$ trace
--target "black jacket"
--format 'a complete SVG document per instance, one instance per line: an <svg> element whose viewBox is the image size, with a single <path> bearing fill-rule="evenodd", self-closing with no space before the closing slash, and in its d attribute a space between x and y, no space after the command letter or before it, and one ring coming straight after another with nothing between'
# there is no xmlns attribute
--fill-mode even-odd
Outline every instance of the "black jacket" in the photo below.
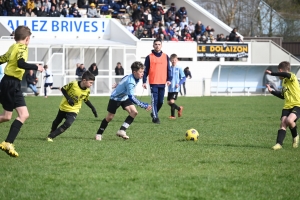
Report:
<svg viewBox="0 0 300 200"><path fill-rule="evenodd" d="M116 67L115 70L115 74L118 75L124 75L124 70L121 66L121 68Z"/></svg>
<svg viewBox="0 0 300 200"><path fill-rule="evenodd" d="M37 83L36 76L34 72L31 76L28 72L26 75L27 86L28 88L30 83L31 84L35 85ZM34 81L35 83L35 84L33 83Z"/></svg>

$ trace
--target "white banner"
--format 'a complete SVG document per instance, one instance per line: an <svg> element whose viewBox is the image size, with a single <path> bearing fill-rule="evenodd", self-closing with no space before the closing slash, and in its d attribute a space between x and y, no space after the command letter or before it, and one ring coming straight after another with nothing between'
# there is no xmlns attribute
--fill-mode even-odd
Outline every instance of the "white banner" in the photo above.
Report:
<svg viewBox="0 0 300 200"><path fill-rule="evenodd" d="M100 38L105 39L109 38L110 32L110 20L102 18L70 18L38 17L33 18L29 17L0 17L0 22L4 26L11 32L15 30L19 25L26 25L31 29L32 35L36 38L87 38L85 39Z"/></svg>

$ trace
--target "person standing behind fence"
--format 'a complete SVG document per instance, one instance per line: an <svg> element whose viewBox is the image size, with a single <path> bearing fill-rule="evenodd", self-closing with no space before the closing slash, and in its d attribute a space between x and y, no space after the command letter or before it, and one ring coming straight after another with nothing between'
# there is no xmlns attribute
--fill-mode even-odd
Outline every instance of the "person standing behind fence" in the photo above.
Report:
<svg viewBox="0 0 300 200"><path fill-rule="evenodd" d="M185 77L191 79L192 77L191 73L189 69L189 67L186 67L184 70ZM186 90L185 83L187 82L183 82L182 87L183 85L184 95L185 97L186 95ZM180 93L182 97L182 91L180 87Z"/></svg>
<svg viewBox="0 0 300 200"><path fill-rule="evenodd" d="M98 74L98 68L96 63L92 63L88 70L89 71L96 77L97 76ZM95 93L94 88L94 84L93 84L90 89L91 91L91 92ZM97 81L96 82L96 78L95 79L95 85Z"/></svg>
<svg viewBox="0 0 300 200"><path fill-rule="evenodd" d="M83 74L86 70L86 67L85 69L84 64L80 64L79 68L78 66L76 70L76 74L78 77L78 81L80 81Z"/></svg>
<svg viewBox="0 0 300 200"><path fill-rule="evenodd" d="M115 75L122 76L124 75L124 69L121 64L122 63L118 62L116 67L115 68ZM116 83L119 83L122 78L116 78Z"/></svg>
<svg viewBox="0 0 300 200"><path fill-rule="evenodd" d="M47 65L44 66L45 77L44 75L45 80L44 85L44 97L47 98L47 91L48 85L51 90L55 89L60 90L60 87L52 87L53 83L53 75L51 70L49 70Z"/></svg>
<svg viewBox="0 0 300 200"><path fill-rule="evenodd" d="M162 106L163 105L165 89L165 85L170 86L172 79L172 71L170 65L170 60L167 54L163 53L161 50L162 46L162 42L159 38L153 41L153 48L152 53L147 56L145 60L145 69L143 79L143 88L147 90L146 82L149 75L149 81L151 92L152 111L151 115L153 123L160 124L160 119L159 121L158 113Z"/></svg>

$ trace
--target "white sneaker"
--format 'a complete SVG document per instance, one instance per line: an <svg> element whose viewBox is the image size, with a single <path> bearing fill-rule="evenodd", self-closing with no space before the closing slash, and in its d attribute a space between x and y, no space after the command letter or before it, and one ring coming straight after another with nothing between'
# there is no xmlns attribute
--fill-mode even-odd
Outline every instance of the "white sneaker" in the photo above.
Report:
<svg viewBox="0 0 300 200"><path fill-rule="evenodd" d="M129 136L127 136L125 131L123 130L118 130L116 135L119 137L122 137L124 139L129 139Z"/></svg>
<svg viewBox="0 0 300 200"><path fill-rule="evenodd" d="M100 134L96 134L95 138L97 141L101 141L102 139L102 135Z"/></svg>

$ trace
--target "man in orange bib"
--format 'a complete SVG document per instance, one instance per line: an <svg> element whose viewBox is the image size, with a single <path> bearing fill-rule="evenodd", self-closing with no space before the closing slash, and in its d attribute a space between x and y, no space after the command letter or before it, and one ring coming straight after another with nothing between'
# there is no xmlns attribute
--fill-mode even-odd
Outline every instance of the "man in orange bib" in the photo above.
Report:
<svg viewBox="0 0 300 200"><path fill-rule="evenodd" d="M160 124L160 121L158 117L158 113L163 104L164 98L165 88L165 84L170 85L172 80L172 71L170 65L170 61L168 55L167 55L161 51L162 46L162 42L159 38L153 41L153 48L152 53L146 57L144 65L145 67L143 79L143 88L147 89L146 82L149 75L149 81L151 92L152 111L151 115L153 123Z"/></svg>

